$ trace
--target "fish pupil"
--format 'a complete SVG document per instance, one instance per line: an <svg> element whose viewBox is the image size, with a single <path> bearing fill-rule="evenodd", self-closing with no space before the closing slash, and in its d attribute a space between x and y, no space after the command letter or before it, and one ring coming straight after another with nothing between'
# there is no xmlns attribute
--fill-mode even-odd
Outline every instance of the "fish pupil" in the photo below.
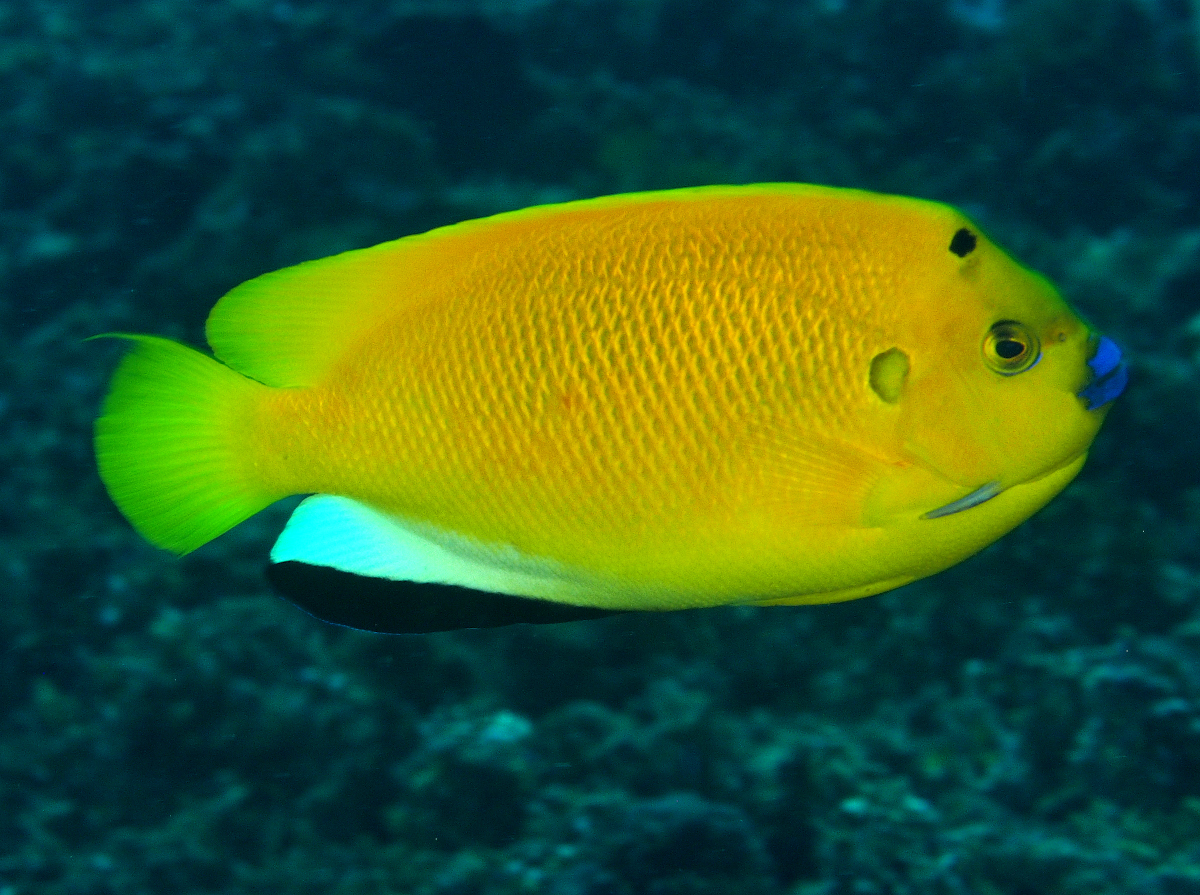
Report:
<svg viewBox="0 0 1200 895"><path fill-rule="evenodd" d="M977 242L977 237L968 228L961 228L953 235L949 248L952 253L961 258L966 256L975 249Z"/></svg>
<svg viewBox="0 0 1200 895"><path fill-rule="evenodd" d="M1026 346L1022 343L1018 341L1010 339L1001 339L996 342L995 349L998 356L1006 360L1012 360L1024 353Z"/></svg>

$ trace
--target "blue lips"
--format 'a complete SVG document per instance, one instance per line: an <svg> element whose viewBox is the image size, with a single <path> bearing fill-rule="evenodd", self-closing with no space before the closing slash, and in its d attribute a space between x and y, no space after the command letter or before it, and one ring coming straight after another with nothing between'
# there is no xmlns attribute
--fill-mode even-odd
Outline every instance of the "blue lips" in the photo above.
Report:
<svg viewBox="0 0 1200 895"><path fill-rule="evenodd" d="M1117 344L1107 337L1099 338L1094 356L1087 362L1093 374L1089 384L1078 393L1088 410L1095 410L1109 403L1122 394L1128 382L1128 369L1122 358L1122 354Z"/></svg>

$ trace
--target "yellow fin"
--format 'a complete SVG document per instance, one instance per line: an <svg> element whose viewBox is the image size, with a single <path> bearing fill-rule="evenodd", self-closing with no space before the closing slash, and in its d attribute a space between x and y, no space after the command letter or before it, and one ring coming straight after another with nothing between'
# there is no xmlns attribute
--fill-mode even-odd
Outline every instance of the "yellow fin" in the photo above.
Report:
<svg viewBox="0 0 1200 895"><path fill-rule="evenodd" d="M240 413L268 390L192 348L167 339L143 335L109 334L135 343L116 370L95 431L95 448L99 473L117 507L143 536L158 546L181 554L190 552L285 495L268 494L245 479L244 450L234 424Z"/></svg>
<svg viewBox="0 0 1200 895"><path fill-rule="evenodd" d="M754 602L748 605L761 606L808 605L850 601L871 596L909 584L920 576L904 575L890 579L838 590Z"/></svg>
<svg viewBox="0 0 1200 895"><path fill-rule="evenodd" d="M519 237L549 218L593 215L640 204L696 202L717 198L783 194L820 196L834 191L829 188L794 184L758 184L746 186L712 186L616 195L531 207L458 223L366 248L350 251L265 274L237 286L220 299L207 320L206 335L216 357L231 368L262 383L279 388L314 385L349 346L390 315L426 298L430 282L440 282L476 249ZM863 193L877 203L880 197Z"/></svg>
<svg viewBox="0 0 1200 895"><path fill-rule="evenodd" d="M800 433L766 427L762 432L747 437L747 457L762 490L764 504L776 515L790 517L806 527L821 529L829 526L848 527L866 526L863 511L866 499L880 474L880 462L849 442L809 431Z"/></svg>
<svg viewBox="0 0 1200 895"><path fill-rule="evenodd" d="M413 276L406 263L409 245L419 245L421 240L403 239L312 261L262 275L235 287L217 302L206 323L206 336L217 358L234 370L272 387L295 387L313 385L348 346L375 326L389 307L400 307L406 292L403 284Z"/></svg>

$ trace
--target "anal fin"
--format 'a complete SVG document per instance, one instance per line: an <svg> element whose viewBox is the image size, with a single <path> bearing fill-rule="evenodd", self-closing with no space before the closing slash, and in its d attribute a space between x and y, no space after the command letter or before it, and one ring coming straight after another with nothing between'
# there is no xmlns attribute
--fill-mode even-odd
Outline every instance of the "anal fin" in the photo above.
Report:
<svg viewBox="0 0 1200 895"><path fill-rule="evenodd" d="M357 629L390 634L418 634L472 628L491 628L523 623L546 624L599 618L614 614L619 610L606 610L480 591L454 585L400 581L358 575L329 567L312 565L296 561L286 561L268 566L267 577L278 592L307 612L324 621Z"/></svg>
<svg viewBox="0 0 1200 895"><path fill-rule="evenodd" d="M417 633L527 623L545 624L602 617L615 611L587 605L588 581L547 560L523 556L512 548L494 548L446 533L434 538L407 522L347 498L316 494L299 504L272 550L268 578L281 594L318 618L337 624L384 633Z"/></svg>

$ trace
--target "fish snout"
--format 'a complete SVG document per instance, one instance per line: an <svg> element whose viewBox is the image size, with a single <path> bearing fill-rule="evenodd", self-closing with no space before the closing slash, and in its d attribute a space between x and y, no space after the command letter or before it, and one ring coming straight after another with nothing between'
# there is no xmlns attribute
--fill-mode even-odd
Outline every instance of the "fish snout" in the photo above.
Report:
<svg viewBox="0 0 1200 895"><path fill-rule="evenodd" d="M1086 386L1076 395L1084 401L1087 410L1096 410L1110 403L1122 394L1128 382L1128 369L1120 349L1113 340L1103 336L1095 340L1095 349L1087 364L1093 374Z"/></svg>

